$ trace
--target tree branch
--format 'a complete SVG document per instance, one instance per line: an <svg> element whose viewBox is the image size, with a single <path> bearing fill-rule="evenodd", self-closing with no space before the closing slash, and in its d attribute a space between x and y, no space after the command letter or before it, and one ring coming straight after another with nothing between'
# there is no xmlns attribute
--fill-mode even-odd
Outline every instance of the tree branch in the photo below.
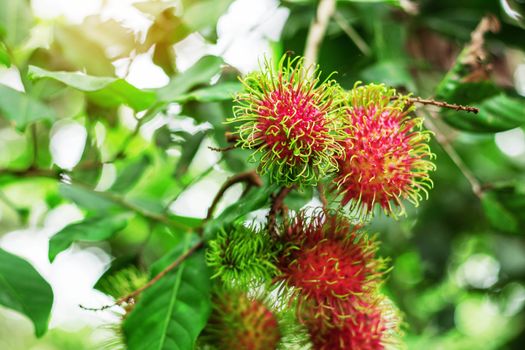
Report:
<svg viewBox="0 0 525 350"><path fill-rule="evenodd" d="M317 9L316 17L311 24L309 30L305 47L304 60L305 69L311 72L317 63L318 54L329 22L336 9L336 0L320 0Z"/></svg>
<svg viewBox="0 0 525 350"><path fill-rule="evenodd" d="M269 233L275 240L279 235L277 231L276 222L276 217L278 213L282 211L283 207L283 202L286 197L294 187L282 187L277 194L272 196L272 202L268 216L268 229Z"/></svg>
<svg viewBox="0 0 525 350"><path fill-rule="evenodd" d="M434 99L425 99L418 97L410 97L406 99L411 103L418 103L426 105L433 105L441 108L445 108L452 109L458 111L464 111L476 114L479 112L479 109L475 107L460 105L447 103L447 102L432 100ZM394 96L389 99L392 100L396 100L400 98L400 96Z"/></svg>
<svg viewBox="0 0 525 350"><path fill-rule="evenodd" d="M246 182L250 186L255 186L259 187L263 185L262 181L258 174L253 170L251 170L246 172L240 173L233 176L226 180L217 193L210 207L209 207L205 221L207 221L211 219L216 208L216 207L226 191L228 189L235 184L242 182Z"/></svg>
<svg viewBox="0 0 525 350"><path fill-rule="evenodd" d="M172 263L164 269L153 278L147 283L143 286L125 296L122 297L116 300L115 303L97 308L91 308L79 305L82 309L90 311L102 311L118 305L121 305L125 303L134 303L137 296L163 278L164 276L177 267L199 249L204 246L204 242L201 240L196 243L192 246L184 253L180 256Z"/></svg>

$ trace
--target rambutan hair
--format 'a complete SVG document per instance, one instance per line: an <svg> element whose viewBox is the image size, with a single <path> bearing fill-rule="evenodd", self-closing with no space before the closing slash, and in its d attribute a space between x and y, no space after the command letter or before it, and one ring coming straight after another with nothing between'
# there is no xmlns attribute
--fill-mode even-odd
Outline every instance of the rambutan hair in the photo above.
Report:
<svg viewBox="0 0 525 350"><path fill-rule="evenodd" d="M300 212L287 226L281 239L285 244L277 266L281 272L275 280L284 282L285 286L291 287L292 293L298 300L300 316L302 304L307 304L310 309L315 311L315 316L328 321L344 317L346 310L344 305L351 300L359 300L363 297L375 294L380 286L386 265L385 260L375 256L378 246L374 238L370 237L342 216L334 214L328 214L319 211L311 217L307 217L304 212Z"/></svg>
<svg viewBox="0 0 525 350"><path fill-rule="evenodd" d="M340 142L346 136L339 116L343 110L342 89L334 80L321 81L318 69L311 75L304 66L302 57L293 59L284 55L275 70L270 62L265 60L260 71L251 73L241 80L246 90L236 96L233 111L234 117L229 119L228 123L237 123L235 133L238 137L237 146L253 150L251 160L259 163L258 170L260 174L268 173L274 182L284 185L307 185L314 184L328 173L337 170L338 164L335 158L344 155Z"/></svg>
<svg viewBox="0 0 525 350"><path fill-rule="evenodd" d="M428 173L436 168L430 160L434 157L428 145L431 133L422 129L423 119L409 115L416 109L405 96L398 95L395 90L381 85L372 84L358 87L359 82L348 94L347 101L346 119L348 138L340 144L344 147L344 154L338 157L339 170L335 178L336 186L332 186L332 191L339 195L341 205L346 206L352 213L362 217L368 217L372 214L375 204L379 205L387 215L406 215L403 200L407 200L417 206L424 195L428 198L428 189L432 188L432 182Z"/></svg>

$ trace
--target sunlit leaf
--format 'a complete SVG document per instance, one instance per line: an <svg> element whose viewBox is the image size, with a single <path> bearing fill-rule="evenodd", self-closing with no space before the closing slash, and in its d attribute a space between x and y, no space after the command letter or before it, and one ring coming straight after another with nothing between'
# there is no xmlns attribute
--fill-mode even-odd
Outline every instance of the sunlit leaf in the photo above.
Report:
<svg viewBox="0 0 525 350"><path fill-rule="evenodd" d="M30 66L28 73L33 80L47 78L56 80L81 91L89 93L90 98L102 106L117 106L120 104L126 104L136 110L142 110L151 106L155 101L155 93L150 91L144 91L137 88L122 79L107 77L97 77L75 72L51 72L35 66Z"/></svg>
<svg viewBox="0 0 525 350"><path fill-rule="evenodd" d="M4 250L0 249L0 305L1 305L19 312L27 316L34 324L36 337L41 337L47 330L53 302L53 292L50 286L40 275L30 263L23 259Z"/></svg>
<svg viewBox="0 0 525 350"><path fill-rule="evenodd" d="M1 116L13 122L17 129L21 130L25 129L27 125L37 121L44 120L51 121L55 119L55 112L50 108L34 98L26 94L13 89L7 86L0 84L0 116Z"/></svg>
<svg viewBox="0 0 525 350"><path fill-rule="evenodd" d="M105 217L92 217L79 222L68 225L61 230L52 237L49 243L49 260L52 262L58 254L66 249L75 242L95 242L108 239L127 225L127 214L121 214L119 215L113 215Z"/></svg>
<svg viewBox="0 0 525 350"><path fill-rule="evenodd" d="M28 3L26 0L0 0L0 34L4 31L4 39L6 44L12 48L21 44L26 39L29 34L33 19L32 13Z"/></svg>
<svg viewBox="0 0 525 350"><path fill-rule="evenodd" d="M146 154L137 160L129 163L121 170L117 178L111 188L111 191L116 192L122 193L127 191L135 185L139 181L143 174L151 163L151 158Z"/></svg>
<svg viewBox="0 0 525 350"><path fill-rule="evenodd" d="M124 321L123 328L125 341L129 350L169 350L173 349L186 350L193 350L198 336L206 324L211 309L210 294L210 276L203 251L198 251L143 292L133 310ZM153 277L187 251L196 241L194 237L189 237L170 253L152 266L150 275Z"/></svg>
<svg viewBox="0 0 525 350"><path fill-rule="evenodd" d="M232 99L236 93L242 89L242 84L235 82L227 82L200 89L198 89L186 94L184 94L174 99L174 102L183 103L190 101L207 102L213 102Z"/></svg>
<svg viewBox="0 0 525 350"><path fill-rule="evenodd" d="M11 65L11 61L9 55L5 46L1 41L0 44L0 66L3 65L9 68Z"/></svg>

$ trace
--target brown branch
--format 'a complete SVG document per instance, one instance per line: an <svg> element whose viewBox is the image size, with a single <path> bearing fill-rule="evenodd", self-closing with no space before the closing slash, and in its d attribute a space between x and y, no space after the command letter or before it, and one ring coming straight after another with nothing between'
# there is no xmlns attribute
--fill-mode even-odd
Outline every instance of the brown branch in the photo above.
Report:
<svg viewBox="0 0 525 350"><path fill-rule="evenodd" d="M238 135L235 134L231 132L225 132L225 138L228 143L236 143L239 139Z"/></svg>
<svg viewBox="0 0 525 350"><path fill-rule="evenodd" d="M325 210L328 208L328 202L325 193L324 185L320 182L317 185L317 189L320 201L321 201L322 205Z"/></svg>
<svg viewBox="0 0 525 350"><path fill-rule="evenodd" d="M283 211L283 202L286 197L294 187L282 187L277 194L272 196L272 202L268 216L268 230L270 234L275 240L279 235L277 231L276 222L276 217L279 213Z"/></svg>
<svg viewBox="0 0 525 350"><path fill-rule="evenodd" d="M447 103L447 102L432 100L434 99L425 99L418 97L410 97L406 99L411 103L418 103L426 105L433 105L441 108L445 108L452 109L458 111L464 111L477 114L479 111L479 109L475 107L460 105ZM400 96L394 96L389 99L392 100L396 100L400 98Z"/></svg>
<svg viewBox="0 0 525 350"><path fill-rule="evenodd" d="M226 152L232 150L236 148L235 145L231 145L231 146L220 148L219 148L208 146L208 150L209 149L213 151L220 152Z"/></svg>
<svg viewBox="0 0 525 350"><path fill-rule="evenodd" d="M82 309L90 311L102 311L118 305L121 305L125 303L134 303L137 296L163 278L164 276L177 267L199 249L204 246L204 242L201 240L196 243L192 246L184 253L175 260L175 261L165 268L147 283L143 286L130 293L129 294L118 299L113 304L107 305L97 308L89 308L82 305L79 305Z"/></svg>
<svg viewBox="0 0 525 350"><path fill-rule="evenodd" d="M246 172L240 173L233 176L226 180L217 193L210 207L209 207L205 221L207 221L211 219L216 208L220 200L223 196L227 189L228 189L235 184L242 182L246 182L250 186L254 186L261 187L263 184L261 179L254 169Z"/></svg>

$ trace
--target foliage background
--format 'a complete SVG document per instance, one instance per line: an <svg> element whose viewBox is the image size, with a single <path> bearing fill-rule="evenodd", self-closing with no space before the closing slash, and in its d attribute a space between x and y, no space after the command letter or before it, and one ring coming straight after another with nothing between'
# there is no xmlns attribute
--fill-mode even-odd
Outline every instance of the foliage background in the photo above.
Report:
<svg viewBox="0 0 525 350"><path fill-rule="evenodd" d="M145 271L158 259L173 251L192 228L199 224L221 184L232 174L251 168L241 150L221 154L208 150L208 146L226 147L224 119L231 115L231 94L239 89L236 76L256 68L262 54L278 57L287 50L301 55L316 8L316 1L182 0L177 2L0 0L0 249L28 260L53 288L54 303L49 331L40 339L35 338L27 307L17 307L4 288L0 292L0 307L0 349L98 349L114 337L107 325L118 323L118 311L92 312L79 309L78 304L97 307L108 303L123 292L108 289L114 272L131 265ZM476 195L466 177L436 141L431 145L438 158L431 198L398 222L378 215L370 228L383 241L381 253L392 258L393 267L386 290L403 312L407 322L405 340L410 349L520 349L525 342L525 242L523 238L525 219L524 169L525 165L525 31L525 3L519 0L397 1L339 0L320 52L319 62L324 72L338 71L336 79L347 89L357 81L382 82L421 97L440 96L448 101L482 106L480 117L445 112L434 122L481 184L482 192ZM457 75L445 76L469 41L472 31L487 12L499 17L501 31L487 35L485 44L492 71L487 75L455 65ZM26 274L30 268L7 253L0 254L0 276L9 280L39 279ZM317 201L314 192L295 192L287 200L292 210ZM252 200L268 193L265 187L242 204L256 210L250 217L264 218L266 202ZM242 191L240 184L228 191L217 212L236 202ZM212 223L216 226L236 218L238 207L230 207ZM46 297L44 284L35 282L36 291L28 296L31 306L37 303L36 295ZM81 71L92 77L52 73L56 71ZM444 80L450 90L436 90Z"/></svg>

